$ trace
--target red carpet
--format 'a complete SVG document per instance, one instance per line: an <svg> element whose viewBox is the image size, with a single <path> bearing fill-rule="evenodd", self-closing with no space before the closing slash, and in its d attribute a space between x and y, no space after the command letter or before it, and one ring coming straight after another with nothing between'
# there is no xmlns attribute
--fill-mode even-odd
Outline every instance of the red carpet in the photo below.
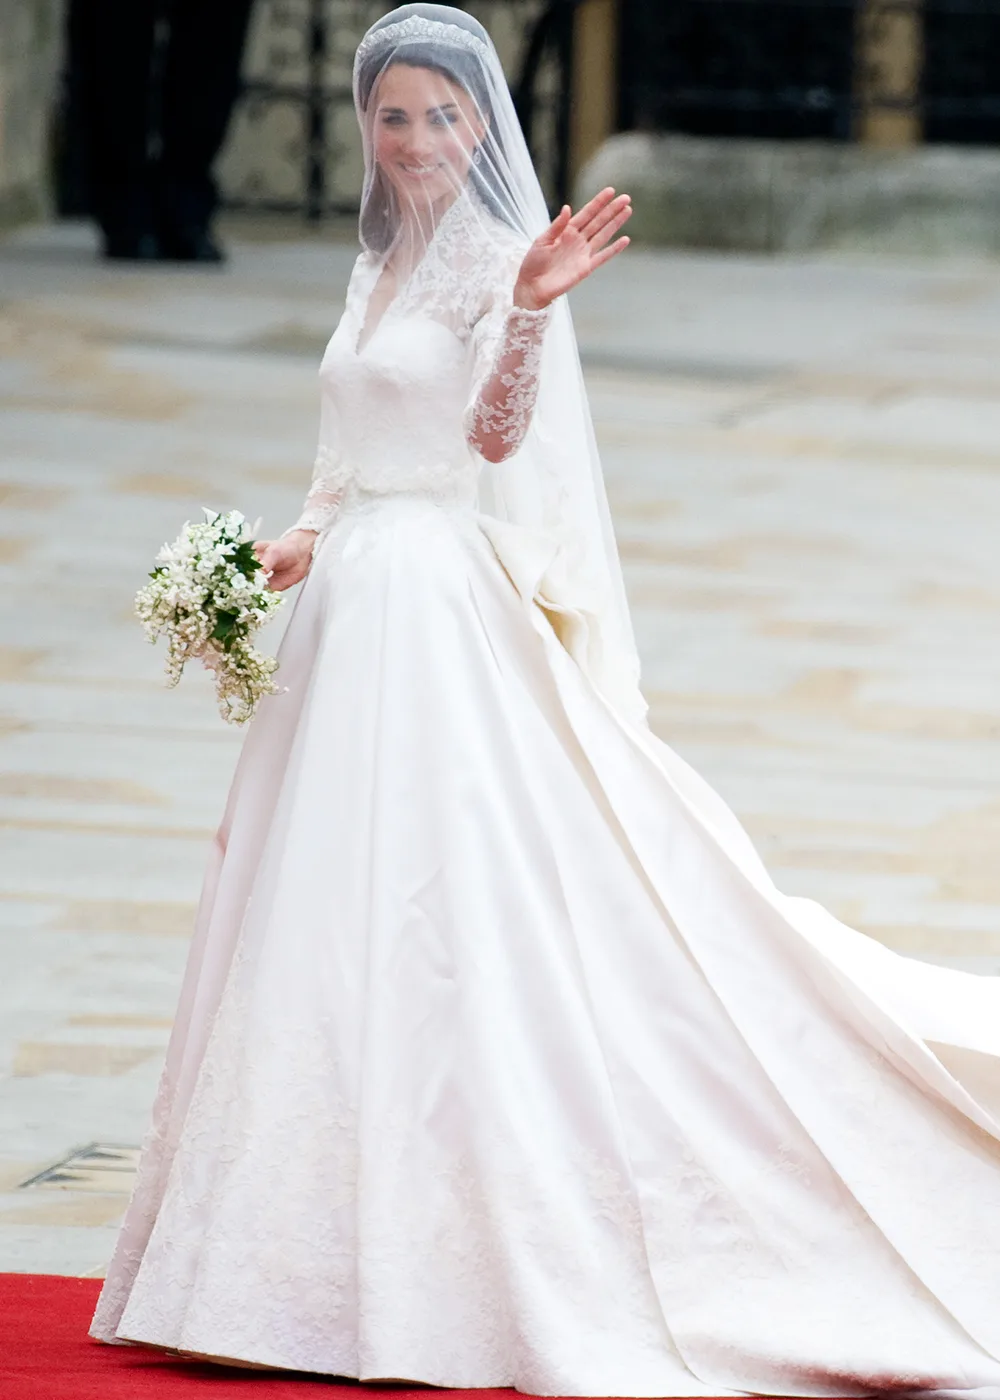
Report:
<svg viewBox="0 0 1000 1400"><path fill-rule="evenodd" d="M512 1399L516 1392L503 1390L439 1391L403 1386L373 1386L300 1375L279 1378L241 1369L179 1360L146 1348L109 1346L88 1339L87 1330L101 1285L99 1280L33 1275L0 1274L0 1400L159 1400L159 1396L182 1400L345 1400L364 1400L370 1396L390 1400L426 1400L434 1394L453 1400Z"/></svg>

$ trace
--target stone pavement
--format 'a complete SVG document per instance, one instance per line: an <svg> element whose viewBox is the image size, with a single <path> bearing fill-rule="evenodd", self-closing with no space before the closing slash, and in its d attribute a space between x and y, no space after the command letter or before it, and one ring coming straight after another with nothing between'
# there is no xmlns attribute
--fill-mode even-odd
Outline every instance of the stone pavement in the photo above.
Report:
<svg viewBox="0 0 1000 1400"><path fill-rule="evenodd" d="M1000 970L1000 266L631 253L576 293L576 313L644 661L655 727L714 782L740 812L786 890L813 895L896 949L986 971ZM25 232L0 247L0 572L0 821L0 1269L99 1274L107 1260L158 1073L206 851L240 742L218 719L203 676L162 689L162 654L144 645L130 603L159 545L203 504L238 507L276 532L293 518L308 479L316 428L316 359L337 316L353 252L345 239L305 237L296 226L236 225L228 271L106 268L95 262L89 233L74 225Z"/></svg>

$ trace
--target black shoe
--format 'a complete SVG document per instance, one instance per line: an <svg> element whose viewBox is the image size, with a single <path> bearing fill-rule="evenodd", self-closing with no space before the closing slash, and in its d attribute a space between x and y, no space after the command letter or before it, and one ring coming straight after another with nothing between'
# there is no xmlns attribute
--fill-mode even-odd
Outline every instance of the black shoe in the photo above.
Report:
<svg viewBox="0 0 1000 1400"><path fill-rule="evenodd" d="M158 260L162 256L159 241L151 231L138 232L117 230L113 231L105 230L104 234L103 255L106 259L149 262Z"/></svg>
<svg viewBox="0 0 1000 1400"><path fill-rule="evenodd" d="M219 264L225 261L225 253L205 227L187 227L186 228L161 231L159 242L159 255L161 259L206 264Z"/></svg>

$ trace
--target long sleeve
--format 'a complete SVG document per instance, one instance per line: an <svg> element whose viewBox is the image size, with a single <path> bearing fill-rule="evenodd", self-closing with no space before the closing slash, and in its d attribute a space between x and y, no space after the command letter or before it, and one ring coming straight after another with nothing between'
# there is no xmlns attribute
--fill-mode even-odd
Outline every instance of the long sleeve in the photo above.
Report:
<svg viewBox="0 0 1000 1400"><path fill-rule="evenodd" d="M551 316L550 308L533 311L515 307L509 302L499 305L483 316L473 329L474 387L464 420L467 441L481 456L494 463L504 461L518 450L529 428L536 400L545 331Z"/></svg>
<svg viewBox="0 0 1000 1400"><path fill-rule="evenodd" d="M337 448L336 409L324 393L321 399L320 432L312 479L300 516L285 534L298 530L314 531L319 535L328 530L336 518L348 479L348 475Z"/></svg>

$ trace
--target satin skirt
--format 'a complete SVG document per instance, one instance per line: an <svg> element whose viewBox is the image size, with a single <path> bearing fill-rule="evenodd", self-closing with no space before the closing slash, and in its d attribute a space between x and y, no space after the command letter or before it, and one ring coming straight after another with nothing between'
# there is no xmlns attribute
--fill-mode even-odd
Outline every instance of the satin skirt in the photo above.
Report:
<svg viewBox="0 0 1000 1400"><path fill-rule="evenodd" d="M266 701L250 729L214 853L151 1134L93 1334L296 1370L464 1387L512 1386L543 1395L672 1396L736 1393L843 1396L885 1391L1000 1392L1000 982L905 961L773 886L732 813L673 752L608 708L560 645L542 609L518 592L472 512L393 498L342 518L320 548L283 642L279 678L287 691Z"/></svg>

